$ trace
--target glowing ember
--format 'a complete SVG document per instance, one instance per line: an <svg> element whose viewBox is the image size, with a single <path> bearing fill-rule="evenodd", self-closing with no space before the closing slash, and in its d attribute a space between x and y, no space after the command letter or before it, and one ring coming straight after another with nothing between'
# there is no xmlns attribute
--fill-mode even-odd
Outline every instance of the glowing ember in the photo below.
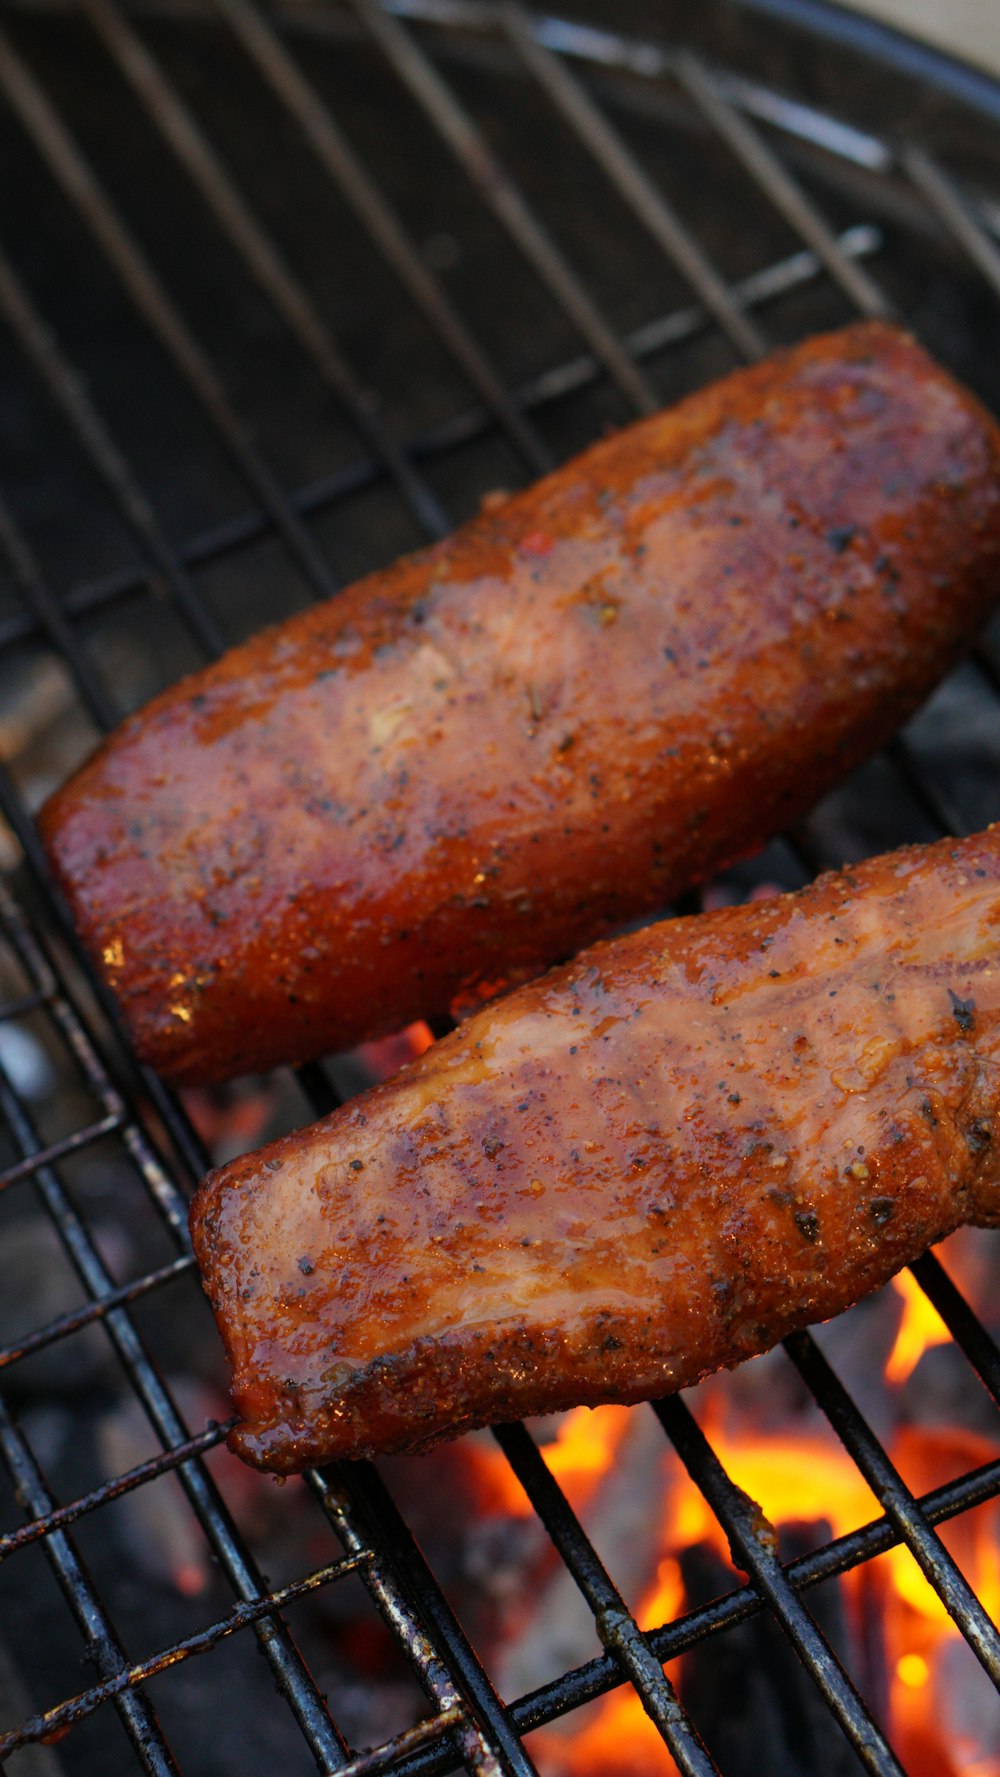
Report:
<svg viewBox="0 0 1000 1777"><path fill-rule="evenodd" d="M204 1569L195 1563L180 1563L172 1575L174 1585L179 1592L188 1597L198 1596L208 1586L208 1576Z"/></svg>
<svg viewBox="0 0 1000 1777"><path fill-rule="evenodd" d="M359 1047L357 1054L370 1075L377 1081L384 1080L421 1055L432 1045L434 1038L429 1026L422 1019L406 1027L398 1033L363 1044Z"/></svg>

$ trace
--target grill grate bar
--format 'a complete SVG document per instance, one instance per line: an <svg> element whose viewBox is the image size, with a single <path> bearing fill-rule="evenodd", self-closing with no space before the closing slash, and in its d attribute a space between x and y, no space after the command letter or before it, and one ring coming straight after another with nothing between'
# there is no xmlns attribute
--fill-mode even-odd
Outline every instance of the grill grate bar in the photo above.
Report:
<svg viewBox="0 0 1000 1777"><path fill-rule="evenodd" d="M269 1616L254 1624L279 1688L290 1705L322 1771L335 1772L343 1762L346 1749L284 1623ZM226 1575L244 1603L256 1604L266 1597L266 1590L248 1550L244 1547L213 1481L196 1461L187 1460L176 1470L191 1504ZM171 1397L123 1307L117 1307L106 1312L103 1321L126 1373L156 1432L167 1447L185 1443L189 1435ZM84 1224L51 1168L41 1167L36 1176L37 1186L77 1273L95 1298L101 1299L115 1288ZM0 1106L25 1157L33 1157L40 1147L28 1110L9 1087L0 1093Z"/></svg>
<svg viewBox="0 0 1000 1777"><path fill-rule="evenodd" d="M499 10L500 23L521 59L589 149L602 168L674 266L680 271L742 358L755 359L764 355L767 345L757 326L742 313L728 288L692 234L570 69L540 42L519 5L504 3Z"/></svg>
<svg viewBox="0 0 1000 1777"><path fill-rule="evenodd" d="M973 1496L966 1489L959 1499L956 1509L968 1509L968 1504L973 1503ZM814 1577L819 1579L825 1571L844 1571L844 1564L840 1564L840 1566L829 1569L815 1569ZM869 1542L869 1546L865 1546L857 1558L869 1558L870 1553L874 1553L874 1545ZM895 1537L889 1537L887 1542L883 1534L883 1541L880 1546L889 1546L894 1541L900 1541ZM515 1711L515 1719L520 1727L524 1727L524 1723L520 1718L519 1711ZM579 1695L571 1702L567 1702L567 1706L575 1706L575 1702L583 1701ZM844 1546L845 1542L851 1542L851 1539L844 1539L841 1544L834 1545L835 1551ZM669 1655L665 1648L662 1654L658 1646L657 1653L661 1653L661 1658L668 1658ZM989 1496L985 1492L982 1496ZM996 1491L996 1487L993 1487L993 1491ZM863 1532L857 1535L863 1536ZM799 1571L805 1571L805 1569L799 1569Z"/></svg>
<svg viewBox="0 0 1000 1777"><path fill-rule="evenodd" d="M39 1514L17 1530L0 1536L0 1562L16 1550L50 1535L149 1481L172 1471L183 1462L217 1447L235 1422L233 1418L223 1424L210 1424L204 1431L189 1438L182 1444L126 1471L101 1486L65 1505Z"/></svg>
<svg viewBox="0 0 1000 1777"><path fill-rule="evenodd" d="M491 1749L487 1762L482 1766L483 1776L537 1777L535 1767L512 1724L508 1712L473 1649L376 1469L368 1461L338 1465L346 1497L371 1528L377 1547L389 1553L395 1570L417 1605L435 1646L447 1649L450 1672Z"/></svg>
<svg viewBox="0 0 1000 1777"><path fill-rule="evenodd" d="M417 522L432 537L441 537L451 528L439 501L392 437L381 417L377 401L361 388L316 307L275 242L236 187L208 139L149 50L109 0L82 0L85 12L108 51L191 178L224 233L344 409L355 428L395 482Z"/></svg>
<svg viewBox="0 0 1000 1777"><path fill-rule="evenodd" d="M542 474L552 466L551 456L539 433L524 412L520 399L507 393L499 375L434 274L428 269L397 214L265 17L249 0L214 0L250 58L299 125L320 164L346 198L409 293L461 368L532 474Z"/></svg>
<svg viewBox="0 0 1000 1777"><path fill-rule="evenodd" d="M369 1587L375 1601L394 1629L400 1631L421 1681L439 1710L454 1711L457 1692L433 1650L434 1644L423 1637L391 1579L373 1567ZM394 1535L398 1549L402 1549L409 1563L411 1584L419 1591L421 1603L426 1610L427 1600L440 1605L441 1621L446 1624L450 1614L401 1520L397 1518ZM5 891L0 901L0 911L13 934L26 968L43 982L47 980L48 971L43 954ZM439 1637L460 1666L464 1665L471 1676L476 1703L482 1703L486 1721L503 1706L492 1700L490 1684L456 1625L453 1640L457 1645L458 1654L445 1634ZM68 1022L67 1028L84 1063L93 1089L100 1097L117 1099L83 1030L77 1023L71 1009L56 997L53 1009L61 1009ZM470 1724L463 1734L467 1767L484 1777L496 1777L501 1769L531 1773L530 1765L499 1767L482 1731ZM361 1553L366 1545L343 1510L333 1513L329 1488L314 1475L313 1487L336 1531L351 1553ZM169 1218L172 1230L185 1249L185 1257L191 1254L185 1214ZM203 1527L213 1541L219 1527L206 1521L203 1507L196 1503L188 1487L189 1496ZM107 1305L107 1298L116 1293L109 1287L101 1292L100 1306L103 1318L113 1326L114 1318ZM185 1441L186 1435L178 1422L169 1441L174 1447ZM191 1471L187 1461L180 1469L180 1479L185 1480L192 1471L200 1481L206 1479L200 1470ZM238 1539L229 1523L223 1526L235 1547ZM150 1405L134 1374L130 1372L148 1411ZM40 858L43 885L51 887L44 865L44 858ZM262 1633L273 1629L269 1618L259 1624ZM314 1070L301 1070L307 1081ZM317 1114L330 1105L317 1104ZM501 1719L501 1732L510 1737ZM367 1568L361 1577L369 1579ZM148 1169L150 1156L144 1156Z"/></svg>
<svg viewBox="0 0 1000 1777"><path fill-rule="evenodd" d="M187 326L147 258L96 177L90 165L29 70L0 33L0 86L54 177L93 234L130 297L214 427L243 480L268 513L275 528L312 588L322 596L330 596L336 588L330 569L317 550L301 520L265 464L236 415L209 360Z"/></svg>
<svg viewBox="0 0 1000 1777"><path fill-rule="evenodd" d="M180 545L180 557L188 567L208 565L266 536L272 528L268 515L257 508L213 527ZM732 287L742 307L762 305L816 280L823 267L810 250L804 250L772 264ZM590 356L580 356L547 371L515 391L515 400L529 411L584 390L601 376L601 366ZM628 333L626 343L636 358L644 359L695 337L709 324L705 310L693 305L673 311ZM375 460L366 458L298 490L292 497L303 516L326 510L374 484L381 473ZM146 583L141 573L126 568L104 578L71 587L62 603L69 617L84 617L143 591ZM415 458L445 453L475 441L490 428L490 412L474 407L419 435L407 448ZM882 245L879 231L864 223L848 228L838 239L848 257L867 257ZM0 619L0 649L20 644L39 634L40 622L27 613Z"/></svg>
<svg viewBox="0 0 1000 1777"><path fill-rule="evenodd" d="M684 1777L706 1777L719 1771L636 1621L585 1534L580 1523L523 1424L494 1427L494 1436L593 1613L602 1643L636 1691Z"/></svg>
<svg viewBox="0 0 1000 1777"><path fill-rule="evenodd" d="M848 123L833 113L700 54L696 57L724 102L741 115L834 160L879 176L888 187L899 162L896 144L870 130ZM536 40L566 61L582 63L602 72L609 87L627 94L626 80L652 85L671 77L683 86L682 63L687 52L650 39L594 27L556 15L531 14L530 27ZM440 26L449 26L485 35L495 31L495 0L458 4L458 0L380 0L386 11L403 18ZM962 193L962 200L992 235L1000 235L1000 207L994 199L970 189ZM320 20L310 20L311 31L322 31ZM34 0L18 0L23 7Z"/></svg>
<svg viewBox="0 0 1000 1777"><path fill-rule="evenodd" d="M56 1531L44 1541L45 1554L86 1642L88 1655L106 1683L115 1684L127 1671L127 1660L116 1630L99 1603L90 1575L66 1532ZM178 1777L178 1767L164 1737L153 1708L141 1689L120 1684L114 1702L148 1777ZM42 1473L24 1437L10 1417L5 1402L0 1397L0 1449L20 1499L31 1513L46 1513L53 1504ZM0 1070L0 1107L10 1098L10 1087L5 1075Z"/></svg>
<svg viewBox="0 0 1000 1777"><path fill-rule="evenodd" d="M160 576L197 641L211 650L222 647L221 632L195 591L189 577L166 541L152 508L95 405L85 383L66 358L52 329L45 323L6 254L0 251L0 304L8 324L90 462L111 493L113 501L153 568L156 579ZM65 646L70 635L57 603L39 589L40 577L26 545L17 541L12 520L5 525L3 540L19 583L47 607L48 624L56 640ZM102 686L92 673L79 683L91 712L102 722L109 707Z"/></svg>
<svg viewBox="0 0 1000 1777"><path fill-rule="evenodd" d="M401 1637L423 1686L440 1712L453 1718L458 1695L444 1666L419 1627L390 1575L378 1563L365 1561L361 1571L371 1595L393 1630ZM6 890L0 897L0 911L27 970L44 983L48 972L44 955ZM62 1011L67 1034L82 1060L92 1088L99 1097L117 1099L74 1012L57 996L52 1009ZM334 1509L334 1497L325 1477L313 1476L311 1484L330 1522L350 1554L368 1556L369 1548L342 1504ZM482 1777L496 1777L500 1769L481 1731L471 1722L461 1732L467 1767ZM193 1495L189 1485L189 1497L204 1530L218 1550L217 1537L232 1543L238 1561L245 1560L254 1575L255 1571L222 1507L222 1523L213 1521L211 1496L207 1510ZM190 1479L188 1457L183 1453L189 1441L178 1421L165 1457L157 1460L165 1467L180 1469L182 1482ZM171 1193L182 1206L182 1214L168 1217L171 1229L184 1250L178 1265L193 1266L183 1201L168 1179ZM93 1314L108 1320L114 1297L130 1301L139 1291L134 1284L119 1292L108 1287L93 1306ZM138 1126L134 1131L141 1145L138 1156L148 1183L155 1182L157 1165ZM269 1616L262 1612L259 1627L262 1634L273 1629ZM239 1586L247 1603L264 1599ZM399 1542L405 1546L408 1536L400 1523ZM107 1493L94 1498L94 1506L106 1502ZM419 1571L420 1559L414 1549L414 1568ZM193 1471L196 1479L205 1480L201 1469ZM339 1769L342 1759L325 1769ZM42 871L43 886L52 887ZM172 1451L183 1452L174 1462ZM229 1572L229 1565L223 1556L222 1564ZM207 1161L195 1170L206 1170ZM470 1649L468 1662L475 1664ZM313 1070L301 1070L307 1077Z"/></svg>
<svg viewBox="0 0 1000 1777"><path fill-rule="evenodd" d="M847 257L821 213L747 117L740 114L705 63L691 52L682 51L675 59L674 74L705 117L778 210L823 263L834 280L858 311L871 318L888 318L892 313L892 306L866 270Z"/></svg>
<svg viewBox="0 0 1000 1777"><path fill-rule="evenodd" d="M714 1635L763 1613L768 1608L765 1599L751 1585L744 1585L658 1629L647 1631L647 1642L665 1664ZM526 1695L510 1706L512 1715L522 1734L601 1696L621 1683L620 1668L605 1654ZM784 1572L798 1591L843 1574L900 1544L901 1537L885 1516L789 1563ZM1000 1496L1000 1462L999 1458L921 1497L920 1504L930 1522L940 1523ZM444 1768L425 1760L418 1769L422 1772ZM408 1767L407 1777L415 1776Z"/></svg>
<svg viewBox="0 0 1000 1777"><path fill-rule="evenodd" d="M1000 1634L943 1543L923 1516L913 1496L814 1341L807 1334L796 1333L784 1341L788 1353L841 1440L900 1533L905 1544L994 1684L1000 1687Z"/></svg>
<svg viewBox="0 0 1000 1777"><path fill-rule="evenodd" d="M12 578L23 599L59 652L71 651L80 655L75 680L83 704L99 727L105 726L108 718L113 719L113 705L88 659L76 649L71 625L44 581L35 555L13 517L5 500L0 495L0 548L9 566Z"/></svg>
<svg viewBox="0 0 1000 1777"><path fill-rule="evenodd" d="M873 134L845 122L831 113L793 98L727 67L713 64L708 71L726 100L742 113L831 157L874 173L888 176L893 171L894 157L890 145Z"/></svg>
<svg viewBox="0 0 1000 1777"><path fill-rule="evenodd" d="M273 1612L357 1570L365 1558L361 1556L341 1559L277 1590L256 1603L240 1603L209 1627L179 1640L145 1660L123 1668L104 1681L34 1717L0 1737L0 1759L31 1741L43 1740L73 1725L108 1701L134 1695L134 1688L186 1659L204 1653L239 1630L258 1623Z"/></svg>
<svg viewBox="0 0 1000 1777"><path fill-rule="evenodd" d="M9 891L0 882L0 922L25 971L48 1000L51 1014L89 1089L107 1116L117 1116L122 1126L122 1137L132 1160L172 1234L186 1251L191 1251L187 1243L187 1204L182 1192L162 1163L140 1123L129 1115L123 1098L111 1083L87 1031L65 991L59 991L50 962ZM18 805L6 775L0 770L0 803L6 812L16 812ZM39 880L55 902L56 890L42 863L44 856L36 841L38 857L31 856L32 867L39 869ZM194 1176L200 1175L196 1166Z"/></svg>
<svg viewBox="0 0 1000 1777"><path fill-rule="evenodd" d="M923 148L908 143L899 150L900 163L912 183L921 193L930 207L954 237L972 264L977 268L996 294L1000 297L1000 248L991 240L958 186Z"/></svg>
<svg viewBox="0 0 1000 1777"><path fill-rule="evenodd" d="M0 1171L0 1191L33 1176L39 1169L84 1147L117 1130L121 1124L120 1116L112 1114L38 1150L28 1157Z"/></svg>
<svg viewBox="0 0 1000 1777"><path fill-rule="evenodd" d="M8 1001L0 1009L0 1023L19 1019L39 1009L45 1005L45 997L39 993L31 993L20 998Z"/></svg>
<svg viewBox="0 0 1000 1777"><path fill-rule="evenodd" d="M485 1735L481 1719L471 1712L464 1698L460 1672L453 1673L438 1651L434 1640L427 1635L391 1568L383 1562L371 1562L361 1574L384 1621L402 1645L421 1684L438 1713L436 1721L422 1724L422 1736L440 1736L452 1729L457 1730L450 1737L458 1747L467 1769L481 1777L497 1777L506 1769ZM342 1467L307 1471L305 1479L348 1553L359 1551L367 1545L342 1478L339 1485L334 1476L345 1473ZM419 1569L422 1559L404 1528L403 1533ZM363 1483L356 1496L364 1494Z"/></svg>
<svg viewBox="0 0 1000 1777"><path fill-rule="evenodd" d="M690 1476L703 1493L725 1531L734 1558L749 1576L795 1649L864 1766L875 1777L905 1774L854 1686L778 1560L775 1534L762 1518L759 1509L732 1483L683 1399L677 1396L654 1403L655 1411Z"/></svg>
<svg viewBox="0 0 1000 1777"><path fill-rule="evenodd" d="M380 1777L389 1770L396 1771L402 1762L428 1748L437 1753L443 1729L461 1723L462 1713L457 1707L449 1712L444 1712L437 1719L420 1722L385 1741L380 1747L356 1755L343 1769L341 1777L371 1777L375 1773Z"/></svg>
<svg viewBox="0 0 1000 1777"><path fill-rule="evenodd" d="M970 1307L940 1262L932 1252L927 1252L909 1268L994 1401L1000 1406L1000 1349Z"/></svg>
<svg viewBox="0 0 1000 1777"><path fill-rule="evenodd" d="M6 769L0 761L0 811L44 893L52 915L80 959L92 989L110 1025L120 1038L126 1059L131 1060L127 1034L114 998L85 956L65 900L54 879L37 829ZM156 1156L138 1118L132 1118L124 1125L124 1140L158 1208L183 1245L186 1235L187 1203L171 1175ZM180 1159L193 1180L202 1176L212 1162L170 1089L149 1069L139 1068L143 1088L167 1130ZM108 1109L122 1102L100 1061L88 1033L65 990L57 995L52 987L52 1011L91 1088ZM6 925L17 950L40 982L52 983L55 977L36 936L32 934L0 880L0 918Z"/></svg>
<svg viewBox="0 0 1000 1777"><path fill-rule="evenodd" d="M482 197L518 245L548 289L637 412L652 413L658 404L653 390L600 313L575 271L552 239L505 167L493 154L481 132L415 39L373 0L350 0L351 5L376 39L401 80L418 101Z"/></svg>
<svg viewBox="0 0 1000 1777"><path fill-rule="evenodd" d="M423 1685L440 1711L453 1717L457 1694L432 1645L423 1635L391 1578L373 1563L362 1568L362 1578L392 1628L401 1635ZM352 1555L369 1554L367 1545L342 1506L333 1510L333 1496L326 1477L312 1476L313 1487L334 1529ZM470 1724L463 1729L462 1739L467 1766L484 1777L494 1777L499 1770L481 1732ZM183 1453L174 1461L172 1449L156 1461L161 1468L178 1468L187 1461L184 1451L189 1440L173 1438L172 1445ZM108 1291L94 1307L107 1316L111 1297L119 1292ZM189 1253L185 1218L173 1228ZM92 1500L95 1507L113 1495L101 1490ZM405 1544L409 1538L400 1521L398 1542ZM195 1507L204 1529L208 1530L202 1511ZM23 928L19 935L23 945L30 936ZM420 1559L414 1549L414 1567L419 1569ZM269 1628L271 1623L262 1621L261 1628ZM37 953L33 959L37 969L39 960ZM221 1431L214 1434L215 1441L222 1435ZM469 1662L475 1663L469 1650ZM194 1263L185 1256L184 1262Z"/></svg>
<svg viewBox="0 0 1000 1777"><path fill-rule="evenodd" d="M57 1317L15 1343L0 1347L0 1370L102 1319L111 1308L133 1302L194 1269L194 1254L181 1256L127 1284L111 1291L99 1301L93 1301L84 1307ZM4 1544L0 1536L0 1551Z"/></svg>

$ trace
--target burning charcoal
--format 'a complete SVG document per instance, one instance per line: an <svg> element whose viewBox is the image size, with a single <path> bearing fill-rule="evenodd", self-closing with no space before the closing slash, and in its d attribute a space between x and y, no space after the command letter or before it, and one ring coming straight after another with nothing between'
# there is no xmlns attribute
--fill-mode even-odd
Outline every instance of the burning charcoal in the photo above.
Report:
<svg viewBox="0 0 1000 1777"><path fill-rule="evenodd" d="M426 1700L414 1683L380 1681L376 1688L368 1679L358 1682L344 1681L342 1660L337 1675L324 1675L324 1681L340 1729L353 1746L381 1745L385 1740L409 1727L427 1711Z"/></svg>
<svg viewBox="0 0 1000 1777"><path fill-rule="evenodd" d="M812 1402L805 1385L780 1346L741 1365L736 1371L721 1373L705 1378L689 1396L697 1416L709 1422L713 1414L719 1415L727 1426L744 1427L755 1433L766 1424L778 1425L798 1419Z"/></svg>
<svg viewBox="0 0 1000 1777"><path fill-rule="evenodd" d="M432 1031L425 1021L417 1020L394 1034L360 1045L355 1054L373 1081L387 1078L426 1051L434 1040Z"/></svg>
<svg viewBox="0 0 1000 1777"><path fill-rule="evenodd" d="M656 1565L657 1547L651 1546L649 1527L660 1520L667 1491L665 1476L667 1449L658 1421L649 1412L631 1414L624 1423L624 1437L606 1452L605 1469L599 1476L588 1501L578 1511L616 1585L627 1600L634 1600L648 1583ZM568 1569L559 1564L546 1584L534 1590L532 1614L517 1642L504 1656L498 1683L503 1695L516 1696L534 1688L542 1680L591 1658L599 1647L593 1616Z"/></svg>
<svg viewBox="0 0 1000 1777"><path fill-rule="evenodd" d="M776 1622L766 1613L697 1646L682 1662L679 1690L713 1757L729 1777L760 1777L762 1747L767 1749L765 1764L770 1777L856 1777L862 1766ZM681 1553L680 1562L689 1607L697 1606L730 1589L734 1576L713 1550L700 1543ZM827 1585L809 1593L809 1607L837 1654L846 1663L847 1630L839 1590ZM794 1538L785 1533L782 1539L785 1558L799 1551L787 1546ZM815 1544L815 1534L810 1534L803 1545Z"/></svg>
<svg viewBox="0 0 1000 1777"><path fill-rule="evenodd" d="M186 1089L182 1095L184 1107L202 1141L218 1165L268 1138L286 1081L277 1077L263 1080L253 1079L211 1087Z"/></svg>
<svg viewBox="0 0 1000 1777"><path fill-rule="evenodd" d="M890 1437L898 1418L897 1390L886 1380L886 1367L900 1323L901 1309L899 1294L895 1288L887 1287L815 1331L814 1336L876 1433L883 1439Z"/></svg>
<svg viewBox="0 0 1000 1777"><path fill-rule="evenodd" d="M408 1523L476 1643L492 1646L513 1637L523 1628L525 1596L535 1597L551 1555L551 1545L538 1519L526 1509L492 1438L471 1436L453 1444L439 1446L425 1454L387 1458L380 1464L394 1496L401 1502ZM440 1510L443 1498L448 1501L447 1512Z"/></svg>
<svg viewBox="0 0 1000 1777"><path fill-rule="evenodd" d="M925 1352L910 1377L900 1390L900 1411L908 1423L941 1433L947 1440L951 1432L976 1434L995 1443L997 1410L970 1370L966 1359L953 1343L938 1345Z"/></svg>
<svg viewBox="0 0 1000 1777"><path fill-rule="evenodd" d="M985 822L996 818L997 733L993 693L973 666L964 666L941 686L911 725L908 739L925 781L938 784L944 794L960 794L963 816L974 827L982 810Z"/></svg>
<svg viewBox="0 0 1000 1777"><path fill-rule="evenodd" d="M425 1021L419 1020L390 1035L362 1044L333 1057L326 1062L326 1071L335 1090L341 1099L346 1099L393 1075L428 1049L435 1038Z"/></svg>

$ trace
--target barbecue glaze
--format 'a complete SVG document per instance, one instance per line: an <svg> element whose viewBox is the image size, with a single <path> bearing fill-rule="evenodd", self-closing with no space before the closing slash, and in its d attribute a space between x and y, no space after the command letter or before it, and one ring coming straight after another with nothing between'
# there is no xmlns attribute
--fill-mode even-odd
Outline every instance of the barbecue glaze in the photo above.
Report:
<svg viewBox="0 0 1000 1777"><path fill-rule="evenodd" d="M642 911L653 910L792 820L896 727L944 672L984 619L1000 588L1000 436L991 419L901 331L866 323L780 353L599 444L534 487L484 511L452 536L241 645L132 716L41 812L41 829L80 932L118 998L140 1057L177 1081L214 1080L341 1047L528 976Z"/></svg>
<svg viewBox="0 0 1000 1777"><path fill-rule="evenodd" d="M908 849L820 879L801 893L660 924L603 944L479 1012L401 1073L318 1124L209 1174L191 1209L195 1248L233 1369L233 1396L242 1420L229 1442L250 1463L284 1473L318 1461L421 1446L476 1425L578 1405L655 1397L769 1348L788 1332L843 1310L960 1224L1000 1225L1000 825L969 840Z"/></svg>

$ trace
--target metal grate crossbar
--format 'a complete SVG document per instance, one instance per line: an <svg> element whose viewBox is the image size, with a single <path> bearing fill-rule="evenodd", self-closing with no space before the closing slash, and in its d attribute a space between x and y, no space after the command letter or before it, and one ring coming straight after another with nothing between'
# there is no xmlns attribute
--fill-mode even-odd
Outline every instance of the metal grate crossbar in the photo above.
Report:
<svg viewBox="0 0 1000 1777"><path fill-rule="evenodd" d="M343 463L290 484L186 303L88 148L15 6L0 39L2 117L96 256L94 263L234 473L245 505L174 537L116 411L110 412L37 271L0 216L0 314L8 343L132 545L133 556L100 571L49 570L15 488L0 485L0 556L16 598L0 615L0 655L14 683L40 658L59 660L73 705L100 731L123 715L94 639L100 625L156 612L204 659L219 654L228 634L207 588L266 546L277 562L272 618L288 585L327 597L343 577L329 544L376 495L419 537L439 538L480 492L499 452L511 473L533 475L558 460L561 416L582 407L584 429L651 410L687 353L750 361L770 346L768 318L788 304L792 334L827 317L900 312L892 246L909 227L995 321L1000 203L920 145L895 144L689 44L658 44L484 0L319 6L300 31L251 0L218 0L201 15L240 82L255 80L321 187L355 219L403 309L417 311L462 394L448 409L400 431L388 389L377 392L272 219L171 67L177 40L113 0L82 0L72 26L129 98L194 215L224 243L237 277L330 397L348 442ZM31 1025L65 1081L73 1126L48 1128L10 1050L0 1042L1 1208L32 1192L76 1281L77 1304L0 1343L0 1382L82 1337L106 1338L155 1451L60 1499L15 1386L0 1405L0 1455L23 1516L0 1533L0 1579L32 1550L48 1564L82 1640L93 1676L54 1701L37 1698L0 1730L0 1760L28 1746L57 1745L47 1769L75 1768L75 1732L116 1712L137 1768L155 1774L187 1769L165 1724L171 1675L250 1632L281 1698L282 1722L322 1772L529 1774L537 1769L529 1734L620 1687L631 1686L680 1771L700 1777L719 1768L666 1665L755 1618L777 1622L864 1770L901 1772L879 1707L862 1696L810 1602L814 1588L905 1546L989 1677L1000 1689L1000 1635L937 1528L1000 1495L1000 1458L915 1496L815 1340L805 1333L787 1341L788 1359L883 1509L870 1523L784 1563L683 1399L652 1408L681 1464L721 1525L746 1582L654 1629L643 1631L528 1429L501 1427L495 1438L559 1560L588 1605L604 1652L506 1701L384 1477L365 1463L307 1475L302 1498L311 1522L308 1568L272 1586L213 1466L229 1422L189 1423L143 1318L164 1297L183 1315L197 1285L186 1225L187 1194L211 1159L178 1100L130 1058L114 1006L86 966L32 824L30 791L16 757L0 766L0 812L27 866L25 894L0 891L0 1033ZM466 313L389 184L337 114L313 51L326 34L426 130L426 153L517 270L553 344L540 367L511 371L481 314ZM87 1553L89 1532L116 1506L176 1482L230 1599L213 1620L139 1647L114 1621ZM671 301L636 320L548 216L544 178L504 159L478 82L498 79L564 143L597 207L618 205L644 266L658 266ZM424 1697L420 1719L362 1750L318 1684L297 1626L303 1601L338 1596L359 1586ZM644 130L631 131L629 101L687 156L706 154L731 203L756 207L783 246L768 259L735 269L644 159ZM119 1281L90 1216L83 1166L113 1151L164 1242L156 1262ZM1000 1404L1000 1352L940 1262L928 1255L912 1272L995 1407ZM959 831L963 815L907 735L887 750L885 770L931 832ZM315 1065L298 1074L299 1103L319 1114L339 1100L334 1075ZM813 826L788 842L793 868L806 874L834 859ZM974 667L986 698L999 689L995 658L982 650ZM445 492L465 462L464 508Z"/></svg>

